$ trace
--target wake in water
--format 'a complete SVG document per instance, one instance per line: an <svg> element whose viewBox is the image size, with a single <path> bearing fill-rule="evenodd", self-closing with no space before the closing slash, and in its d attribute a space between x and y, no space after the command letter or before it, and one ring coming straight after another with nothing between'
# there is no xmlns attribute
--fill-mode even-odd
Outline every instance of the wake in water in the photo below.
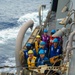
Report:
<svg viewBox="0 0 75 75"><path fill-rule="evenodd" d="M33 12L35 13L29 13L24 15L19 18L17 22L18 22L19 26L17 27L15 27L11 29L10 28L6 29L0 31L0 44L4 44L5 43L10 39L15 39L16 38L20 28L22 24L26 22L31 19L34 21L34 26L33 30L38 24L39 26L39 19L38 12ZM44 15L44 19L45 21L45 17L48 11L46 10L45 9L44 13L43 17ZM30 32L30 30L27 31Z"/></svg>

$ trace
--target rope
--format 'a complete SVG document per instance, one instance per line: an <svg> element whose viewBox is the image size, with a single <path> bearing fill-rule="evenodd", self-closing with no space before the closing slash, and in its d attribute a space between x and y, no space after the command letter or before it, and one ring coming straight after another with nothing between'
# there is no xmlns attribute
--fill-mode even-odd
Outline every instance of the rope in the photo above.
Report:
<svg viewBox="0 0 75 75"><path fill-rule="evenodd" d="M20 66L11 66L5 65L7 66L0 66L0 69L5 68L28 68L30 67Z"/></svg>
<svg viewBox="0 0 75 75"><path fill-rule="evenodd" d="M47 72L47 74L45 75L48 75L50 72L52 68ZM54 66L57 61L59 61L58 59L52 66L53 68ZM56 71L52 74L54 75L56 72ZM63 60L61 59L60 59L61 61Z"/></svg>

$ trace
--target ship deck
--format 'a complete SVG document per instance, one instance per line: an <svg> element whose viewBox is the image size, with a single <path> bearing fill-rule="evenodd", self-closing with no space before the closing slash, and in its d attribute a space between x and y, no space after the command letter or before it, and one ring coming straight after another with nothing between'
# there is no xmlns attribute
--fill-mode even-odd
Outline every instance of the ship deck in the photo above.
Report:
<svg viewBox="0 0 75 75"><path fill-rule="evenodd" d="M48 27L49 31L48 29L48 33L50 36L50 32L51 30L56 28L56 14L51 15L53 16L49 16L48 21L49 21L48 24L49 25ZM74 64L75 60L75 55L74 57L75 51L73 51L73 55L71 60L70 61L70 70L69 68L70 74L68 75L75 75L75 71L74 73L75 68ZM12 73L13 74L9 73L0 73L0 75L15 75Z"/></svg>

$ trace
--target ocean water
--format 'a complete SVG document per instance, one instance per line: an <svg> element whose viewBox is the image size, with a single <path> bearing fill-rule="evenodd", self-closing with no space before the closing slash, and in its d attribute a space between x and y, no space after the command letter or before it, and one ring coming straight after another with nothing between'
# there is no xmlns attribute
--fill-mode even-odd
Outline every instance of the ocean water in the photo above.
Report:
<svg viewBox="0 0 75 75"><path fill-rule="evenodd" d="M50 9L50 0L0 0L0 66L4 66L6 65L11 66L15 66L15 47L17 35L20 29L20 28L24 22L25 22L31 19L34 21L34 26L33 30L37 25L39 25L38 13L38 9L41 4L46 4L46 8L43 13L43 17L44 19L42 20L45 20L45 16L47 15L48 9ZM15 71L15 69L5 68L1 69L0 68L0 72L11 72ZM29 28L26 34L25 40L27 40L27 37L30 37L28 36L32 33L31 32Z"/></svg>

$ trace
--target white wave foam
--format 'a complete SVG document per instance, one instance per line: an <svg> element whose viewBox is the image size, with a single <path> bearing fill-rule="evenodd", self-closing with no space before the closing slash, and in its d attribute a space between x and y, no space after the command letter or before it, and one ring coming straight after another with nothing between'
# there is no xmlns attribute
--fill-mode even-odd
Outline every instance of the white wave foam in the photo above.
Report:
<svg viewBox="0 0 75 75"><path fill-rule="evenodd" d="M0 66L10 66L11 67L16 66L15 62L15 58L9 58L4 62L6 63L2 63ZM0 72L7 72L12 73L16 73L16 68L2 68L4 69L0 69Z"/></svg>
<svg viewBox="0 0 75 75"><path fill-rule="evenodd" d="M23 23L31 19L34 21L34 27L37 25L39 25L39 13L37 12L32 12L34 13L29 13L22 16L18 19L18 22ZM48 10L44 10L43 13L43 22L46 18Z"/></svg>
<svg viewBox="0 0 75 75"><path fill-rule="evenodd" d="M11 66L15 66L15 57L13 58L8 58L7 61L5 61L4 65L7 66L7 65Z"/></svg>
<svg viewBox="0 0 75 75"><path fill-rule="evenodd" d="M3 44L7 42L7 40L16 38L17 36L17 32L18 34L19 28L17 26L16 28L8 29L7 29L0 31L0 44Z"/></svg>
<svg viewBox="0 0 75 75"><path fill-rule="evenodd" d="M34 25L33 29L37 26L35 25L39 25L38 14L38 12L32 12L34 13L29 13L22 16L18 19L18 23L23 23L29 20L33 20L34 21Z"/></svg>
<svg viewBox="0 0 75 75"><path fill-rule="evenodd" d="M11 29L7 29L0 31L0 44L4 44L5 43L10 39L15 39L16 38L18 33L21 26L17 27L15 27ZM39 23L38 12L32 12L34 13L29 13L22 16L18 19L18 23L21 23L22 24L27 21L31 19L34 21L34 28L33 29L37 26L35 25L39 25ZM46 9L43 14L45 14L43 16L45 20L45 17L48 11ZM30 28L29 30L28 28L28 32L31 32Z"/></svg>

